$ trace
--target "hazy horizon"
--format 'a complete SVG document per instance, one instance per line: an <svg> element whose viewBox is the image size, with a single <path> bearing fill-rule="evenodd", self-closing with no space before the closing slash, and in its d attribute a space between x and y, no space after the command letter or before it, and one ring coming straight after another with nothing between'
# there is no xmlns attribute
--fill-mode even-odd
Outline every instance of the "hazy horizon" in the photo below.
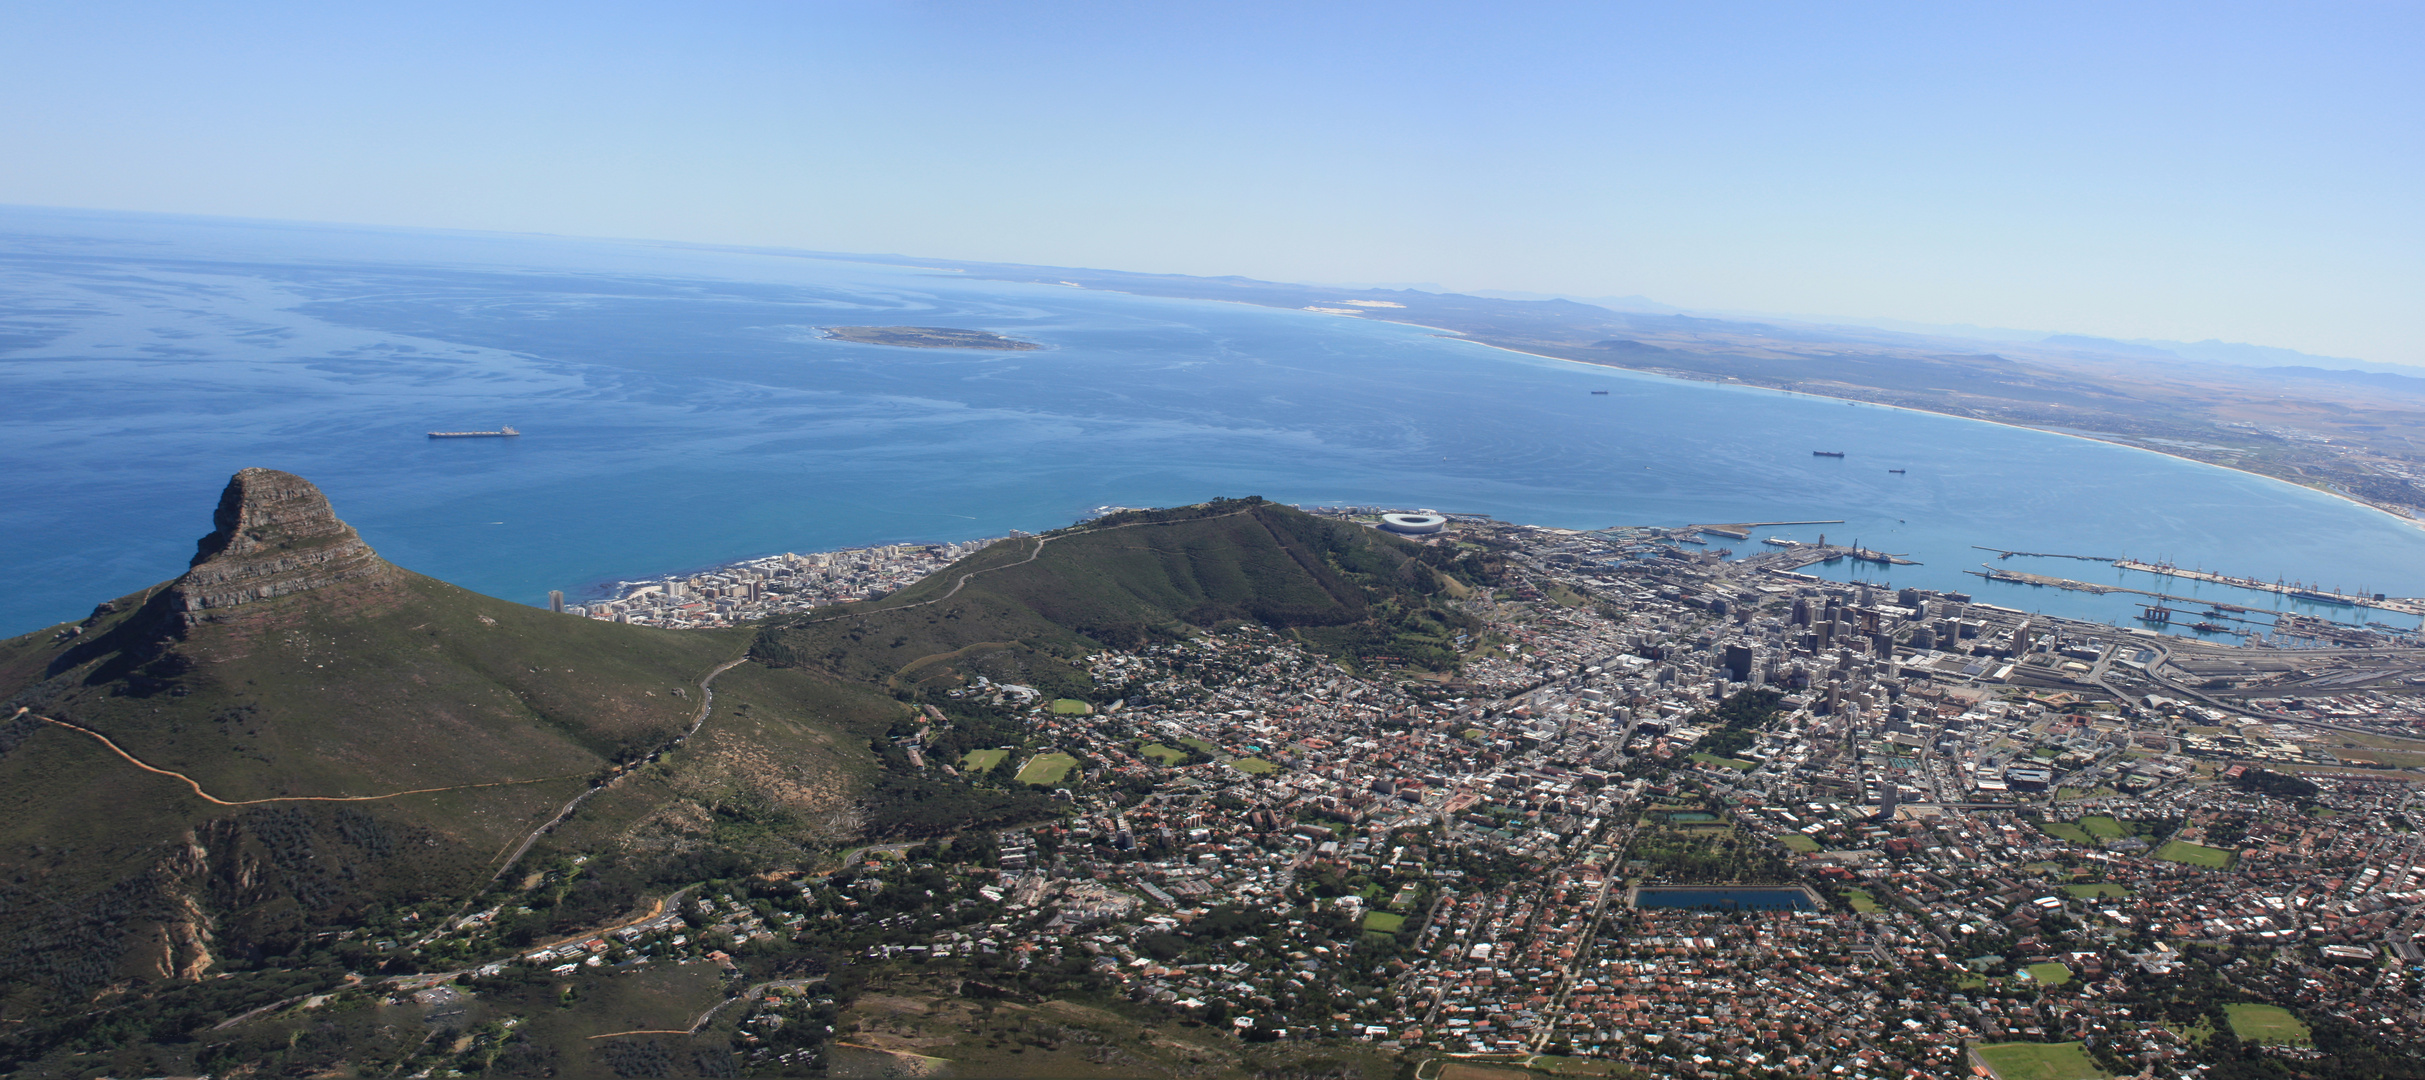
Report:
<svg viewBox="0 0 2425 1080"><path fill-rule="evenodd" d="M1444 6L1184 7L893 5L583 6L179 6L99 3L13 9L0 20L11 168L0 174L0 203L861 252L1289 281L1431 281L1453 290L1644 298L1698 312L1824 312L1931 327L2030 327L2124 341L2245 342L2380 363L2425 363L2423 212L2409 195L2419 159L2419 10L2349 5L1811 9L1785 4L1709 11L1545 5L1521 16Z"/></svg>

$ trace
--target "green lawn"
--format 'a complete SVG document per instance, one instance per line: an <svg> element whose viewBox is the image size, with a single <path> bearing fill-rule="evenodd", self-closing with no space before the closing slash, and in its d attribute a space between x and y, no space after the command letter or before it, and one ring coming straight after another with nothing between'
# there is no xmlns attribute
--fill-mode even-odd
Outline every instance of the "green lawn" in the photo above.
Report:
<svg viewBox="0 0 2425 1080"><path fill-rule="evenodd" d="M1059 783L1077 764L1077 759L1069 754L1056 752L1036 755L1028 760L1014 777L1018 782L1042 786L1049 786Z"/></svg>
<svg viewBox="0 0 2425 1080"><path fill-rule="evenodd" d="M1179 744L1209 756L1217 756L1221 752L1217 746L1205 740L1190 737L1177 740Z"/></svg>
<svg viewBox="0 0 2425 1080"><path fill-rule="evenodd" d="M2128 835L2128 829L2117 820L2109 816L2101 815L2089 815L2081 818L2078 823L2094 836L2103 839L2117 839Z"/></svg>
<svg viewBox="0 0 2425 1080"><path fill-rule="evenodd" d="M988 771L1000 764L1009 754L1009 750L999 749L980 749L967 752L960 761L960 767L965 771L980 773Z"/></svg>
<svg viewBox="0 0 2425 1080"><path fill-rule="evenodd" d="M1865 890L1857 889L1845 889L1844 894L1847 902L1856 913L1871 913L1879 910L1880 906L1873 896Z"/></svg>
<svg viewBox="0 0 2425 1080"><path fill-rule="evenodd" d="M1386 912L1374 911L1366 914L1362 924L1362 929L1367 932L1395 934L1405 922L1405 915Z"/></svg>
<svg viewBox="0 0 2425 1080"><path fill-rule="evenodd" d="M2096 1080L2109 1075L2097 1067L2079 1042L2059 1043L2029 1043L1979 1044L1974 1051L2004 1080Z"/></svg>
<svg viewBox="0 0 2425 1080"><path fill-rule="evenodd" d="M2025 969L2036 983L2050 987L2062 986L2072 980L2073 972L2067 966L2059 963L2044 963L2029 965Z"/></svg>
<svg viewBox="0 0 2425 1080"><path fill-rule="evenodd" d="M2312 1039L2308 1027L2285 1008L2268 1004L2237 1003L2224 1006L2233 1033L2243 1042L2296 1045L2301 1046L2311 1045Z"/></svg>
<svg viewBox="0 0 2425 1080"><path fill-rule="evenodd" d="M2113 883L2068 884L2063 888L2073 897L2082 899L2099 898L2111 898L2116 899L2127 898L2134 894L2126 887Z"/></svg>
<svg viewBox="0 0 2425 1080"><path fill-rule="evenodd" d="M1745 760L1722 757L1704 752L1695 752L1689 756L1693 762L1728 768L1747 772L1757 767L1757 763Z"/></svg>
<svg viewBox="0 0 2425 1080"><path fill-rule="evenodd" d="M1779 842L1796 853L1813 853L1822 849L1818 841L1807 835L1797 832L1790 832L1779 835Z"/></svg>
<svg viewBox="0 0 2425 1080"><path fill-rule="evenodd" d="M1150 743L1140 747L1139 754L1144 757L1155 760L1166 766L1175 766L1185 761L1188 756L1186 751L1157 743Z"/></svg>
<svg viewBox="0 0 2425 1080"><path fill-rule="evenodd" d="M1276 771L1278 766L1273 763L1258 757L1246 757L1236 759L1230 762L1233 767L1243 772L1251 774L1264 774Z"/></svg>
<svg viewBox="0 0 2425 1080"><path fill-rule="evenodd" d="M2193 844L2178 840L2173 840L2166 843L2156 851L2155 858L2215 869L2228 869L2234 859L2234 853L2228 850Z"/></svg>
<svg viewBox="0 0 2425 1080"><path fill-rule="evenodd" d="M2078 825L2070 822L2040 822L2037 828L2048 835L2071 842L2085 844L2094 842L2089 833Z"/></svg>
<svg viewBox="0 0 2425 1080"><path fill-rule="evenodd" d="M1093 708L1089 703L1074 699L1058 699L1052 702L1050 711L1055 714L1066 715L1088 715L1093 712Z"/></svg>

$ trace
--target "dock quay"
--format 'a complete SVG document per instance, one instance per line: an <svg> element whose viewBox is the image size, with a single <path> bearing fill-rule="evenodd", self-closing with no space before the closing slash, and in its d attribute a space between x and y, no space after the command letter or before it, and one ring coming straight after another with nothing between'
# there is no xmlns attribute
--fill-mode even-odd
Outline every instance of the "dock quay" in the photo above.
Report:
<svg viewBox="0 0 2425 1080"><path fill-rule="evenodd" d="M1974 544L1973 549L1995 552L2000 559L2008 559L2015 556L2042 558L2058 558L2111 563L2121 561L2116 557L2094 556L2009 550Z"/></svg>
<svg viewBox="0 0 2425 1080"><path fill-rule="evenodd" d="M2100 595L2121 592L2152 596L2159 595L2121 587L2085 582L2045 575L2001 569L1987 563L1982 563L1986 570L1966 570L1965 572L1994 581L2024 584L2043 587L2051 587Z"/></svg>
<svg viewBox="0 0 2425 1080"><path fill-rule="evenodd" d="M1918 561L1905 558L1901 555L1879 552L1855 546L1806 544L1793 547L1763 558L1770 559L1763 565L1784 570L1798 570L1811 565L1847 558L1883 565L1921 565Z"/></svg>
<svg viewBox="0 0 2425 1080"><path fill-rule="evenodd" d="M1702 524L1690 526L1692 531L1724 536L1738 540L1749 539L1750 530L1770 527L1800 525L1843 524L1843 519L1826 520L1794 521L1766 521Z"/></svg>
<svg viewBox="0 0 2425 1080"><path fill-rule="evenodd" d="M2288 584L2278 581L2269 583L2253 579L2200 570L2187 570L2165 563L2149 563L2124 558L2112 561L2117 568L2165 576L2201 581L2336 605L2365 607L2411 615L2425 615L2425 599L2388 597L2381 594L2344 594L2298 584Z"/></svg>
<svg viewBox="0 0 2425 1080"><path fill-rule="evenodd" d="M1964 570L1969 574L1993 581L2057 588L2101 595L2119 593L2149 597L2161 603L2179 604L2185 607L2204 606L2209 617L2220 617L2240 622L2253 622L2237 616L2254 613L2274 615L2277 619L2297 613L2269 611L2193 597L2075 580L1998 568L1988 563L1982 563L1984 570ZM2363 628L2358 624L2302 616L2324 624L2353 628ZM2235 613L2216 616L2216 612Z"/></svg>

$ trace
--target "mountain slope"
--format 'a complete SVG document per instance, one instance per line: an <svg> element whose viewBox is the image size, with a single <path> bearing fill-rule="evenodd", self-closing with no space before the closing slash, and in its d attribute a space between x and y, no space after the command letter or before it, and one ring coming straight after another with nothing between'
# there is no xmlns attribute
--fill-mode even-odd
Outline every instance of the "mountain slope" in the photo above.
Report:
<svg viewBox="0 0 2425 1080"><path fill-rule="evenodd" d="M232 481L191 568L175 581L102 605L84 622L0 643L0 980L0 1009L329 948L323 931L415 903L445 904L478 892L516 846L589 786L673 742L699 717L702 677L747 648L747 632L664 631L559 616L462 590L379 561L306 481L266 470L245 470ZM865 756L826 731L835 718L878 723L901 707L842 687L818 700L821 715L790 715L786 759L827 763L819 775L846 787ZM623 800L615 817L589 811L582 824L611 838L683 795L659 785L654 802ZM634 884L592 901L601 912L631 902ZM668 774L688 759L676 757L650 768Z"/></svg>

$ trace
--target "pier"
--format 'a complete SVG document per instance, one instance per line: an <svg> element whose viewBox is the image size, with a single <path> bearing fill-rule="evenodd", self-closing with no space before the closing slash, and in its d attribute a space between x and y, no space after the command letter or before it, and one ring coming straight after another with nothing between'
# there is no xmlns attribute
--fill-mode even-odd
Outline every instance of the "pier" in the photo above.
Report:
<svg viewBox="0 0 2425 1080"><path fill-rule="evenodd" d="M2384 597L2380 594L2345 594L2277 581L2272 583L2200 570L2186 570L2164 563L2149 563L2126 559L2111 560L2117 568L2236 587L2329 604L2364 607L2410 615L2425 615L2425 599Z"/></svg>
<svg viewBox="0 0 2425 1080"><path fill-rule="evenodd" d="M1994 552L1998 554L1999 559L2008 559L2015 556L2043 558L2058 558L2088 561L2113 563L2119 561L2117 557L2093 556L2008 550L1980 545L1971 545L1974 549Z"/></svg>
<svg viewBox="0 0 2425 1080"><path fill-rule="evenodd" d="M1882 565L1922 565L1917 561L1906 558L1899 554L1884 553L1856 546L1848 547L1844 546L1808 544L1785 549L1769 558L1765 565L1784 570L1798 570L1814 564L1847 558Z"/></svg>
<svg viewBox="0 0 2425 1080"><path fill-rule="evenodd" d="M1705 524L1690 526L1692 531L1719 535L1739 540L1749 539L1750 530L1760 528L1796 525L1841 524L1843 519L1799 521L1767 521Z"/></svg>
<svg viewBox="0 0 2425 1080"><path fill-rule="evenodd" d="M2270 614L2277 618L2304 618L2329 625L2364 630L2360 624L2339 622L2291 612L2266 611L2198 598L2001 569L1983 562L1984 570L1964 570L1969 574L1993 581L2063 589L2101 595L2120 593L2152 598L2156 603L2147 607L2150 612L2167 603L2188 606L2205 605L2204 616L2257 625L2256 621L2225 613ZM2141 617L2143 621L2169 621L2149 618L2144 612Z"/></svg>

